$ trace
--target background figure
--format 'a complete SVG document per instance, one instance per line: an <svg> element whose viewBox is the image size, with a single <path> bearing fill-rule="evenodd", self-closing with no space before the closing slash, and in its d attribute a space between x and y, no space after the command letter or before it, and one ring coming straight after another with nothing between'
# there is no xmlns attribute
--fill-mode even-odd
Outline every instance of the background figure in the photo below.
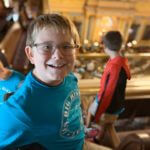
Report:
<svg viewBox="0 0 150 150"><path fill-rule="evenodd" d="M9 95L17 90L23 81L24 79L24 75L14 70L8 68L9 66L6 58L3 53L0 52L0 104L2 104L6 98L7 96L6 97L4 96L8 94Z"/></svg>
<svg viewBox="0 0 150 150"><path fill-rule="evenodd" d="M91 116L94 116L93 121L97 123L99 122L102 115L102 114L106 113L111 114L117 114L121 113L121 112L124 107L125 91L127 79L130 79L130 73L126 58L125 58L120 55L120 51L122 44L122 37L119 31L110 31L109 32L105 34L103 38L104 52L109 55L110 58L105 67L104 72L101 79L100 89L94 101L90 106L87 118L86 126L88 127L91 121Z"/></svg>

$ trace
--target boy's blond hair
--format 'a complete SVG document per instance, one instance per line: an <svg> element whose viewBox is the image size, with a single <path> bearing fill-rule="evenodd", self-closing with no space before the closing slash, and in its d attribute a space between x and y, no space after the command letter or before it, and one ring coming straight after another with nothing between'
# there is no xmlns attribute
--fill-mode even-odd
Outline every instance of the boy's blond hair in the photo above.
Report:
<svg viewBox="0 0 150 150"><path fill-rule="evenodd" d="M59 32L59 31L64 32L64 33L69 32L70 36L73 38L75 46L76 45L80 45L79 35L78 34L77 30L75 26L72 22L71 20L66 17L59 14L46 14L38 16L34 21L33 20L29 26L28 30L27 35L26 45L28 46L32 46L34 44L35 38L38 32L44 28L49 28L51 27L55 29Z"/></svg>

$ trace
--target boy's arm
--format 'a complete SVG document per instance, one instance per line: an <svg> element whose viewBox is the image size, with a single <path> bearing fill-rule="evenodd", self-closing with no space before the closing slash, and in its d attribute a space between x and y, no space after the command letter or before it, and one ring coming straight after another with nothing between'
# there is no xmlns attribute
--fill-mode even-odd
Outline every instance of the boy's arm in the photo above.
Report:
<svg viewBox="0 0 150 150"><path fill-rule="evenodd" d="M21 145L20 144L24 145L28 138L28 141L32 136L28 127L28 126L25 125L17 113L17 108L12 105L9 103L5 102L4 104L0 105L0 150L6 149L8 148L20 146ZM17 145L18 143L19 145Z"/></svg>
<svg viewBox="0 0 150 150"><path fill-rule="evenodd" d="M118 65L113 65L115 66L111 66L105 80L104 85L101 85L102 88L102 86L104 87L104 91L102 93L101 98L99 102L99 103L95 116L95 121L98 122L100 117L102 114L103 113L104 113L110 104L112 99L112 97L114 93L117 82L119 77L119 73L120 71L119 67L116 66Z"/></svg>

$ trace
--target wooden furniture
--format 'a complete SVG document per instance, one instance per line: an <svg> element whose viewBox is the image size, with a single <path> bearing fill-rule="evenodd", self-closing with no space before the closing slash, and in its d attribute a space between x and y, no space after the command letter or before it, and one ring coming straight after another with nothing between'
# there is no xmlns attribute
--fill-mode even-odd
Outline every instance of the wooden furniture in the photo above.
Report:
<svg viewBox="0 0 150 150"><path fill-rule="evenodd" d="M118 117L118 115L107 114L103 114L100 119L99 124L99 125L104 127L104 134L107 133L109 137L113 148L117 148L119 146L120 142L120 140L115 129L114 124ZM102 138L98 139L101 140L101 139Z"/></svg>

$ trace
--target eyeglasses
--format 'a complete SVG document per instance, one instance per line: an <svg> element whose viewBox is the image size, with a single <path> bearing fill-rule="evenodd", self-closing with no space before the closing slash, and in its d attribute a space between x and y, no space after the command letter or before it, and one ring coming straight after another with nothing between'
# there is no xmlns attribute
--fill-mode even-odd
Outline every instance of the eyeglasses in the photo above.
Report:
<svg viewBox="0 0 150 150"><path fill-rule="evenodd" d="M61 52L63 55L72 55L77 47L78 49L79 47L79 45L67 44L65 44L55 45L50 42L47 42L43 43L37 43L32 45L36 47L38 52L45 55L49 54L53 54L56 48L58 48Z"/></svg>

